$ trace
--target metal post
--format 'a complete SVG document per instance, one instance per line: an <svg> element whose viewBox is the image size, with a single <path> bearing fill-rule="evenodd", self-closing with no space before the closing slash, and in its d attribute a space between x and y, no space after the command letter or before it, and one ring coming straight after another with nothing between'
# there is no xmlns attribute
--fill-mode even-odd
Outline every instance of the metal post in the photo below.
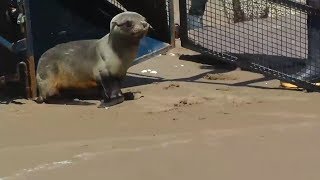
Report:
<svg viewBox="0 0 320 180"><path fill-rule="evenodd" d="M37 95L36 76L36 71L34 59L33 50L33 39L32 34L31 21L29 4L29 0L25 0L24 3L26 19L26 29L27 49L26 57L27 57L28 74L29 80L30 90L27 90L28 94L28 98L35 98Z"/></svg>
<svg viewBox="0 0 320 180"><path fill-rule="evenodd" d="M320 21L320 15L318 14L309 14L308 17L308 43L308 59L312 65L316 67L317 65L320 66ZM320 1L318 0L308 0L308 5L315 8L320 9ZM318 74L320 75L320 71Z"/></svg>

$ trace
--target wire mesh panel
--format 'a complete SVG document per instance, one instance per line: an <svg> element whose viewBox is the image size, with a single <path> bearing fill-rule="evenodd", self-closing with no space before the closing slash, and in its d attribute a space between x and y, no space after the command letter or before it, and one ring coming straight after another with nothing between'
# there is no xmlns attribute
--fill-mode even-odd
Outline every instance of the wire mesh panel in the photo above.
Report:
<svg viewBox="0 0 320 180"><path fill-rule="evenodd" d="M316 0L312 0L308 1L304 0L180 0L181 26L181 38L183 46L189 48L220 57L222 60L235 63L250 70L274 77L281 80L295 84L306 89L319 91L320 89L314 83L320 81L320 19L318 7L320 8L320 3Z"/></svg>

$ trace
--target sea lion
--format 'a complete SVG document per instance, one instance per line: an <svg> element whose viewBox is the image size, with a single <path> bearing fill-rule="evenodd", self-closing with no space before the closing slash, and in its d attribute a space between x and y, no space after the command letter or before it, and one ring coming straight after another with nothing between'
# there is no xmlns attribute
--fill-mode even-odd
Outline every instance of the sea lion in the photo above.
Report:
<svg viewBox="0 0 320 180"><path fill-rule="evenodd" d="M67 89L86 89L96 87L100 85L103 89L103 94L104 98L99 107L106 107L115 105L124 101L124 97L121 91L121 83L126 74L128 69L133 61L137 56L139 48L140 40L145 36L150 28L152 28L143 16L135 12L126 11L113 17L110 23L110 33L100 39L90 40L85 40L73 41L57 45L47 51L40 57L38 65L36 78L39 92L39 96L35 101L39 103L47 102L48 98L59 94L60 90Z"/></svg>

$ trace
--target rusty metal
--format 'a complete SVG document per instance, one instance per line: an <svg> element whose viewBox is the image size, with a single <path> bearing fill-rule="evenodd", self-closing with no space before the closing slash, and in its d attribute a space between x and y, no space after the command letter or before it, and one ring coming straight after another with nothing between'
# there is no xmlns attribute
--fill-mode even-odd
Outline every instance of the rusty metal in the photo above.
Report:
<svg viewBox="0 0 320 180"><path fill-rule="evenodd" d="M175 28L174 15L175 17L174 12L174 1L172 0L167 0L168 13L168 17L167 17L169 25L170 41L170 43L171 47L175 47Z"/></svg>
<svg viewBox="0 0 320 180"><path fill-rule="evenodd" d="M30 99L34 99L37 95L36 76L36 72L34 56L33 43L32 29L30 11L30 4L29 0L25 0L27 1L24 1L24 7L26 19L25 25L26 29L26 43L28 48L27 49L26 57L27 69L27 74L28 86L26 86L26 90L27 98Z"/></svg>
<svg viewBox="0 0 320 180"><path fill-rule="evenodd" d="M32 99L36 97L37 95L36 75L36 70L35 65L34 58L33 56L29 56L27 60L27 72L28 86L26 86L27 98Z"/></svg>

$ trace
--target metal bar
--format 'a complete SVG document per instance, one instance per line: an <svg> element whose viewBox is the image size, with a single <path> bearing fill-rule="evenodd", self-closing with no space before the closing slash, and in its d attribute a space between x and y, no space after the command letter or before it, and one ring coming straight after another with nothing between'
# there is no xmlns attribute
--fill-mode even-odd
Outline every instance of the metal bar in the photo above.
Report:
<svg viewBox="0 0 320 180"><path fill-rule="evenodd" d="M26 32L27 48L28 46L27 52L27 56L34 56L33 51L33 43L32 26L31 22L30 5L30 0L24 0L24 5L26 20Z"/></svg>
<svg viewBox="0 0 320 180"><path fill-rule="evenodd" d="M174 4L173 0L168 0L169 19L170 39L170 43L172 47L175 47L175 29L174 14Z"/></svg>
<svg viewBox="0 0 320 180"><path fill-rule="evenodd" d="M28 97L32 99L36 97L37 96L37 92L36 77L36 70L35 65L34 58L35 57L32 56L28 57L27 61L28 73L28 77L29 81L28 83L29 87L26 87L27 92L29 93L28 96Z"/></svg>
<svg viewBox="0 0 320 180"><path fill-rule="evenodd" d="M187 7L186 0L179 0L180 19L180 27L179 32L181 41L181 45L184 47L185 42L187 42L188 38L187 19Z"/></svg>
<svg viewBox="0 0 320 180"><path fill-rule="evenodd" d="M0 45L1 45L5 47L9 50L12 51L12 49L13 43L10 42L1 36L0 37Z"/></svg>
<svg viewBox="0 0 320 180"><path fill-rule="evenodd" d="M28 79L30 87L30 90L26 90L28 91L27 98L35 98L37 95L36 76L36 71L33 50L33 45L32 26L31 22L30 5L30 0L26 0L24 1L24 5L26 20L26 30L27 50L27 55L26 53L27 58L28 76L29 77Z"/></svg>

